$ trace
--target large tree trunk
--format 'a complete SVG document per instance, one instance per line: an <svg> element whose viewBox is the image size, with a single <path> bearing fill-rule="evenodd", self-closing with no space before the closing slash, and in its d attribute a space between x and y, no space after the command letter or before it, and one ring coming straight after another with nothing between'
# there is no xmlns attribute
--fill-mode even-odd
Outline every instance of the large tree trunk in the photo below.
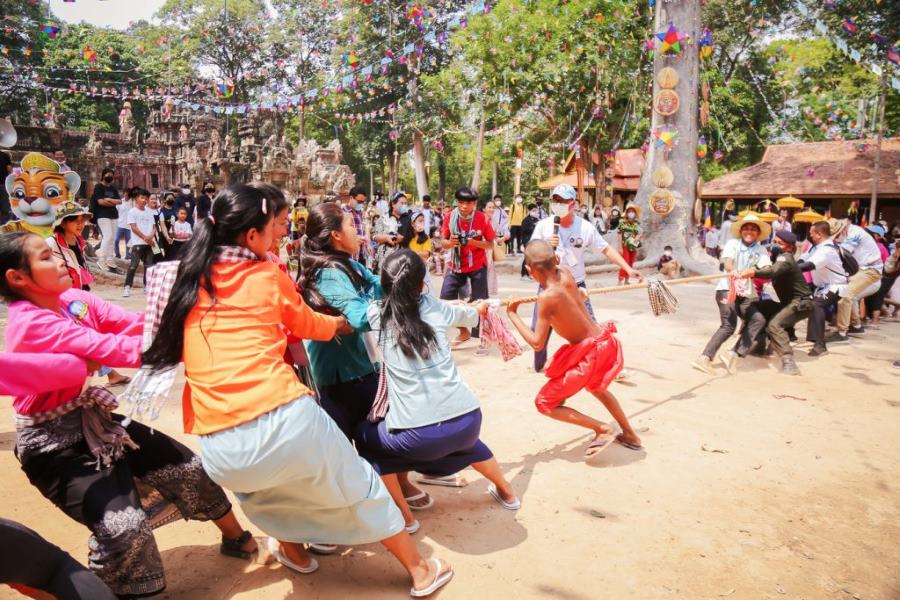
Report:
<svg viewBox="0 0 900 600"><path fill-rule="evenodd" d="M428 183L427 174L425 166L424 145L422 134L416 129L413 134L413 154L417 193L419 199L429 193L428 188Z"/></svg>
<svg viewBox="0 0 900 600"><path fill-rule="evenodd" d="M497 195L498 191L498 174L499 166L496 160L492 162L492 172L491 195L492 198Z"/></svg>
<svg viewBox="0 0 900 600"><path fill-rule="evenodd" d="M397 189L399 155L398 151L395 150L389 160L388 171L388 190L385 190L385 196L390 197Z"/></svg>
<svg viewBox="0 0 900 600"><path fill-rule="evenodd" d="M480 186L483 153L485 126L485 113L483 107L482 109L478 137L476 143L476 151L472 181L471 186L472 190L477 193Z"/></svg>
<svg viewBox="0 0 900 600"><path fill-rule="evenodd" d="M679 80L675 90L680 98L680 107L674 115L665 117L652 110L651 132L667 124L677 129L677 142L668 155L652 141L645 160L645 166L636 200L642 210L641 221L643 229L643 259L638 265L645 266L656 263L666 245L672 246L675 255L689 271L702 273L713 272L716 268L715 261L703 253L693 233L697 227L693 217L693 209L696 198L698 171L696 151L698 140L698 81L699 61L697 44L682 44L682 55L667 57L657 51L654 58L653 98L662 90L656 76L663 67L672 67L678 74ZM693 41L701 37L701 0L681 0L677 2L656 2L655 32L664 31L671 22L680 33L688 34ZM677 198L674 210L661 218L649 209L648 200L656 188L652 182L652 175L657 168L666 163L676 176L670 188Z"/></svg>
<svg viewBox="0 0 900 600"><path fill-rule="evenodd" d="M438 158L438 198L440 201L444 201L446 197L446 165L443 154L440 154Z"/></svg>

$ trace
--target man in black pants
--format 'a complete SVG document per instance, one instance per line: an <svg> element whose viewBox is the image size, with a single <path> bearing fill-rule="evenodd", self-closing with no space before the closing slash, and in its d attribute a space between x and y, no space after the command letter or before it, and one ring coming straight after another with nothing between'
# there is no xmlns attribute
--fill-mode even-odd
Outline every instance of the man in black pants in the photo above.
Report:
<svg viewBox="0 0 900 600"><path fill-rule="evenodd" d="M471 300L485 299L489 298L487 276L487 256L486 251L492 249L495 234L490 222L483 212L476 210L478 195L468 188L463 187L456 190L455 196L457 205L442 225L443 247L451 250L451 270L445 275L440 296L441 300L457 300L461 288L468 282L471 286ZM469 329L461 328L458 338L452 343L456 346L472 337L479 337L479 327L474 327L470 334Z"/></svg>
<svg viewBox="0 0 900 600"><path fill-rule="evenodd" d="M790 344L789 330L797 323L809 317L813 309L812 292L794 258L794 252L796 244L796 237L789 229L776 230L774 242L780 251L772 266L758 269L751 268L740 272L742 277L748 278L771 279L779 300L777 313L768 320L766 332L774 350L782 358L782 373L790 375L801 375L793 357L793 350Z"/></svg>
<svg viewBox="0 0 900 600"><path fill-rule="evenodd" d="M829 306L837 303L842 294L847 294L848 277L839 253L832 239L830 226L827 221L819 221L811 226L809 237L815 246L803 257L799 267L802 272L812 272L815 289L813 297L813 310L808 322L807 339L815 345L808 355L816 357L826 354L825 331L826 313Z"/></svg>
<svg viewBox="0 0 900 600"><path fill-rule="evenodd" d="M154 263L154 255L156 224L156 219L154 214L147 206L149 198L149 193L146 189L136 188L131 192L134 197L135 206L129 211L127 220L132 232L132 237L128 244L132 247L131 263L127 272L122 296L126 298L130 296L134 278L138 266L142 261L144 266L143 279L145 286L147 272Z"/></svg>

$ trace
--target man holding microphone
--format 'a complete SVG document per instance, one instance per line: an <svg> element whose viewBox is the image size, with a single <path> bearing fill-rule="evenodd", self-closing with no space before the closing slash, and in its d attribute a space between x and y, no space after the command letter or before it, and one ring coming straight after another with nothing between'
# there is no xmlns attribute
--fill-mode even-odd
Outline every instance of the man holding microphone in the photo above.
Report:
<svg viewBox="0 0 900 600"><path fill-rule="evenodd" d="M610 245L604 239L593 225L576 214L578 204L576 191L571 185L561 184L555 187L551 195L550 216L538 222L530 240L544 240L554 247L560 266L569 270L579 287L585 288L586 270L584 260L584 253L587 248L595 248L604 253L610 262L624 269L629 276L642 281L641 274L628 265L622 256ZM542 371L547 359L546 344L543 351L535 352L534 367L536 372ZM585 299L585 305L589 313L593 316L593 311L589 299ZM535 325L537 314L536 308L532 321L532 329Z"/></svg>

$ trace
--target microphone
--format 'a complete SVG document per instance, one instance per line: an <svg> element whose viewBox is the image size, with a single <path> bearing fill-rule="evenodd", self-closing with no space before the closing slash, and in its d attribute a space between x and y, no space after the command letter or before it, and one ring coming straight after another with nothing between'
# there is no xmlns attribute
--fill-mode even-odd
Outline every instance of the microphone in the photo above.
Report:
<svg viewBox="0 0 900 600"><path fill-rule="evenodd" d="M558 235L560 226L560 222L561 218L558 216L554 216L553 219L553 233L554 235Z"/></svg>

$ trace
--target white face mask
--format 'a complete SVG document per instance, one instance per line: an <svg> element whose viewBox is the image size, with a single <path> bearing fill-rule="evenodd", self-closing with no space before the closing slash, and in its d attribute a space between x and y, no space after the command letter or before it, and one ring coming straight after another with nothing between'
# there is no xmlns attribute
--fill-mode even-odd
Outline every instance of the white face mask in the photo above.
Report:
<svg viewBox="0 0 900 600"><path fill-rule="evenodd" d="M626 215L629 219L633 219L636 217L636 213L632 211L629 211Z"/></svg>
<svg viewBox="0 0 900 600"><path fill-rule="evenodd" d="M668 257L670 257L672 255L672 251L666 250L665 252L664 250L664 255Z"/></svg>
<svg viewBox="0 0 900 600"><path fill-rule="evenodd" d="M186 195L190 194L190 188L183 188L182 191L183 194Z"/></svg>
<svg viewBox="0 0 900 600"><path fill-rule="evenodd" d="M569 214L569 205L566 203L551 202L550 207L550 211L552 215L561 218Z"/></svg>

